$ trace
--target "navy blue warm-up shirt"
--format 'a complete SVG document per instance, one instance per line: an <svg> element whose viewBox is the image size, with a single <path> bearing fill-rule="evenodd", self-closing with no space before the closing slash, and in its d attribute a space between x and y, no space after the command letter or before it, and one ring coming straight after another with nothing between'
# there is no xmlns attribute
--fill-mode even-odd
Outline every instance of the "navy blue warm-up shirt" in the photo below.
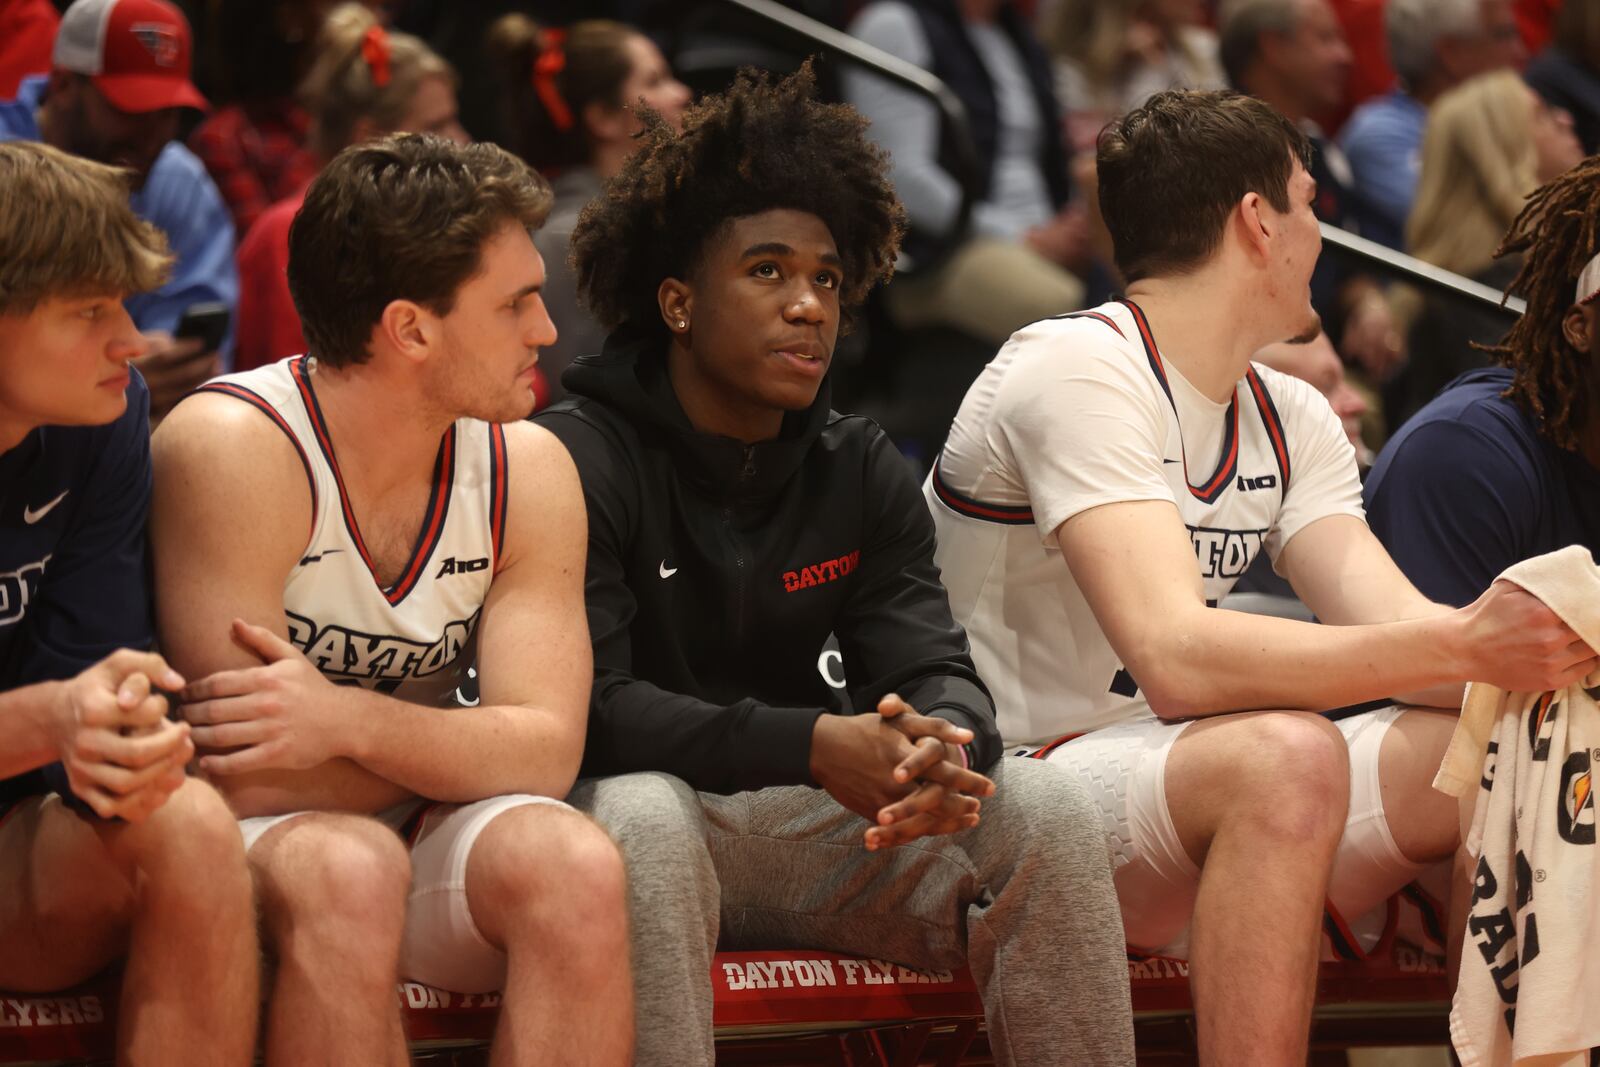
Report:
<svg viewBox="0 0 1600 1067"><path fill-rule="evenodd" d="M45 426L34 430L18 445L0 455L0 692L39 682L70 678L119 648L149 649L154 640L146 551L145 527L152 485L147 388L135 370L127 390L127 410L115 423L92 427ZM0 802L48 790L66 791L65 776L56 765L0 782Z"/></svg>
<svg viewBox="0 0 1600 1067"><path fill-rule="evenodd" d="M1558 448L1540 436L1532 418L1511 400L1500 397L1513 379L1509 368L1489 368L1463 374L1404 424L1381 452L1365 484L1364 499L1370 526L1409 579L1429 598L1460 607L1473 601L1511 564L1573 544L1585 545L1600 561L1600 472L1577 454Z"/></svg>

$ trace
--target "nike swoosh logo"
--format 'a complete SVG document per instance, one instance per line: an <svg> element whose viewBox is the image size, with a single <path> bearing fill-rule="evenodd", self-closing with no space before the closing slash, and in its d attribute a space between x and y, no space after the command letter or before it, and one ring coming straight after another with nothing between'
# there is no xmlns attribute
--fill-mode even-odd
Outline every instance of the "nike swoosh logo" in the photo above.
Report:
<svg viewBox="0 0 1600 1067"><path fill-rule="evenodd" d="M339 553L343 549L335 548L326 550L319 554L302 558L299 565L304 566L318 562L327 555Z"/></svg>
<svg viewBox="0 0 1600 1067"><path fill-rule="evenodd" d="M1181 462L1180 460L1176 459L1164 458L1163 461L1164 464L1175 464Z"/></svg>
<svg viewBox="0 0 1600 1067"><path fill-rule="evenodd" d="M667 568L664 559L660 562L659 573L660 578L665 579L669 578L678 572L678 568Z"/></svg>
<svg viewBox="0 0 1600 1067"><path fill-rule="evenodd" d="M65 490L55 498L37 509L30 508L25 506L23 515L25 523L29 525L37 523L59 504L71 491Z"/></svg>

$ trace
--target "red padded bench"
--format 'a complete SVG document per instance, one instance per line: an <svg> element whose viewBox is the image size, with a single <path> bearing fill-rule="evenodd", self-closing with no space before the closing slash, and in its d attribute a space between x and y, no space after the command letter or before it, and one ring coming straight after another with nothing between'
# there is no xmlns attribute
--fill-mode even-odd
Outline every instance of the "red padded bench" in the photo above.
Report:
<svg viewBox="0 0 1600 1067"><path fill-rule="evenodd" d="M712 969L720 1063L728 1065L851 1064L896 1067L933 1063L945 1067L993 1063L982 1033L982 1004L967 972L921 972L879 961L808 951L717 954ZM1401 945L1362 963L1324 963L1320 982L1314 1046L1444 1044L1448 993L1438 959ZM0 994L0 1064L110 1061L113 1044L117 982L108 977L65 993L48 995ZM461 1064L480 1063L499 1009L499 994L462 996L405 981L398 989L414 1054L419 1060ZM1174 960L1129 961L1141 1063L1193 1063L1194 1047L1186 965Z"/></svg>

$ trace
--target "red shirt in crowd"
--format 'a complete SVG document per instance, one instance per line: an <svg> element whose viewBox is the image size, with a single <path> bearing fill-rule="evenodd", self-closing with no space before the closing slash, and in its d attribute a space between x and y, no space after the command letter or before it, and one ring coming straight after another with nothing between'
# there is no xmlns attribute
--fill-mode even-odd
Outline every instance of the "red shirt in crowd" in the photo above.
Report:
<svg viewBox="0 0 1600 1067"><path fill-rule="evenodd" d="M236 233L242 240L254 224L269 207L282 199L296 195L320 169L316 157L305 147L310 118L299 106L288 100L256 104L234 104L216 109L190 134L189 147L200 158L220 190L233 217Z"/></svg>
<svg viewBox="0 0 1600 1067"><path fill-rule="evenodd" d="M20 82L24 77L50 72L53 45L60 17L50 0L0 0L0 100L10 101L16 97Z"/></svg>
<svg viewBox="0 0 1600 1067"><path fill-rule="evenodd" d="M1537 55L1550 42L1554 18L1562 6L1562 0L1515 0L1514 13L1529 56Z"/></svg>
<svg viewBox="0 0 1600 1067"><path fill-rule="evenodd" d="M306 348L301 325L288 288L286 274L290 226L305 196L304 182L297 193L262 210L237 249L240 289L234 370L245 371L290 356L304 353Z"/></svg>
<svg viewBox="0 0 1600 1067"><path fill-rule="evenodd" d="M1384 0L1329 0L1342 27L1353 57L1343 103L1337 113L1319 117L1319 121L1330 136L1336 132L1356 106L1367 99L1388 92L1395 83L1395 74L1389 63L1384 24Z"/></svg>

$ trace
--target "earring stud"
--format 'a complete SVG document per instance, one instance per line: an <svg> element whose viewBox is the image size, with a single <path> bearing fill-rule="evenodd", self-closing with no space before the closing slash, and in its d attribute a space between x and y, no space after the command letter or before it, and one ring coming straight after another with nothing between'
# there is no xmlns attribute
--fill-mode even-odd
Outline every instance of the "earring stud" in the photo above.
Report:
<svg viewBox="0 0 1600 1067"><path fill-rule="evenodd" d="M678 328L682 329L686 328L687 324L685 320L680 319L677 323Z"/></svg>

